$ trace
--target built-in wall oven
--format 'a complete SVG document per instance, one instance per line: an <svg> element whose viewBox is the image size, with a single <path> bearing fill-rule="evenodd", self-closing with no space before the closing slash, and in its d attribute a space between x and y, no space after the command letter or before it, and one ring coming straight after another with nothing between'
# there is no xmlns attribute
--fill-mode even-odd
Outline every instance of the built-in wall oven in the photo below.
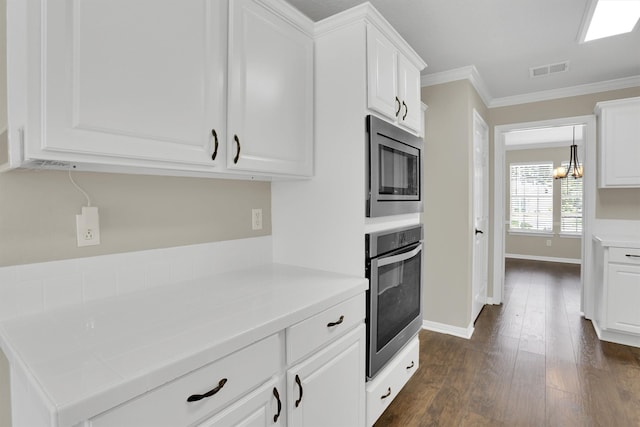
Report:
<svg viewBox="0 0 640 427"><path fill-rule="evenodd" d="M369 114L366 119L367 125L367 165L366 217L374 217L421 212L423 207L421 194L422 152L423 140L419 137L409 133L392 124Z"/></svg>
<svg viewBox="0 0 640 427"><path fill-rule="evenodd" d="M422 324L421 299L422 248L423 230L422 225L414 225L395 229L366 234L366 275L370 282L370 288L367 294L367 378L372 379L378 372L420 329Z"/></svg>

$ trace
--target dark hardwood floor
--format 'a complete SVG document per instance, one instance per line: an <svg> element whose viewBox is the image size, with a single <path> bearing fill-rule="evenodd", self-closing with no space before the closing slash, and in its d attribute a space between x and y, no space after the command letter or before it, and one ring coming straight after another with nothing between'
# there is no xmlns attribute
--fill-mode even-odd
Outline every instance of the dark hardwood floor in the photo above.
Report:
<svg viewBox="0 0 640 427"><path fill-rule="evenodd" d="M600 426L614 427L640 426L640 349L598 341L590 321L580 317L579 266L508 259L506 265L505 302L500 306L486 305L476 322L474 336L468 340L424 330L420 332L420 368L377 422L375 427L396 426Z"/></svg>

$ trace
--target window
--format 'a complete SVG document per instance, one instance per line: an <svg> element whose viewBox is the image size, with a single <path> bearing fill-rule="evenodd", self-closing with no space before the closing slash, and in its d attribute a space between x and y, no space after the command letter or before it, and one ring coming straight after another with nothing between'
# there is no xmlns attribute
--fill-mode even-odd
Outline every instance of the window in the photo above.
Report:
<svg viewBox="0 0 640 427"><path fill-rule="evenodd" d="M561 180L561 233L566 234L582 234L582 208L583 178L576 179L570 176ZM562 166L568 169L568 162L563 162Z"/></svg>
<svg viewBox="0 0 640 427"><path fill-rule="evenodd" d="M510 229L515 231L536 232L552 232L553 226L553 179L552 175L553 165L552 161L542 163L510 164Z"/></svg>

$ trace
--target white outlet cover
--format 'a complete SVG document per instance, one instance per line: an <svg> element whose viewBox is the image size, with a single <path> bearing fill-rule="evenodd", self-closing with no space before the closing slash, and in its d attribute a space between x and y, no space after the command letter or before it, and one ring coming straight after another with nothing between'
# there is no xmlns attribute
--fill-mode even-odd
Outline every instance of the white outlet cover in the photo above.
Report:
<svg viewBox="0 0 640 427"><path fill-rule="evenodd" d="M76 216L77 247L91 246L100 244L100 236L98 207L82 207L82 214Z"/></svg>
<svg viewBox="0 0 640 427"><path fill-rule="evenodd" d="M262 209L252 209L252 230L260 230L263 228L262 225Z"/></svg>

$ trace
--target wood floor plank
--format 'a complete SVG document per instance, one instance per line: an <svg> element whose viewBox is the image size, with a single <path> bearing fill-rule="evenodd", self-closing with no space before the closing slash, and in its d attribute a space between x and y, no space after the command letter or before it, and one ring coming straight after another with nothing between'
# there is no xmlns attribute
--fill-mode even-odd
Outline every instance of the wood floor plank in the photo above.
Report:
<svg viewBox="0 0 640 427"><path fill-rule="evenodd" d="M586 426L590 424L589 419L585 411L580 394L569 393L552 387L546 387L546 426Z"/></svg>
<svg viewBox="0 0 640 427"><path fill-rule="evenodd" d="M500 306L485 306L475 324L474 336L468 340L424 330L420 332L420 368L377 422L375 427L472 426L544 426L553 427L614 426L640 426L640 349L599 341L590 322L580 316L580 266L520 260L506 260L505 303Z"/></svg>

